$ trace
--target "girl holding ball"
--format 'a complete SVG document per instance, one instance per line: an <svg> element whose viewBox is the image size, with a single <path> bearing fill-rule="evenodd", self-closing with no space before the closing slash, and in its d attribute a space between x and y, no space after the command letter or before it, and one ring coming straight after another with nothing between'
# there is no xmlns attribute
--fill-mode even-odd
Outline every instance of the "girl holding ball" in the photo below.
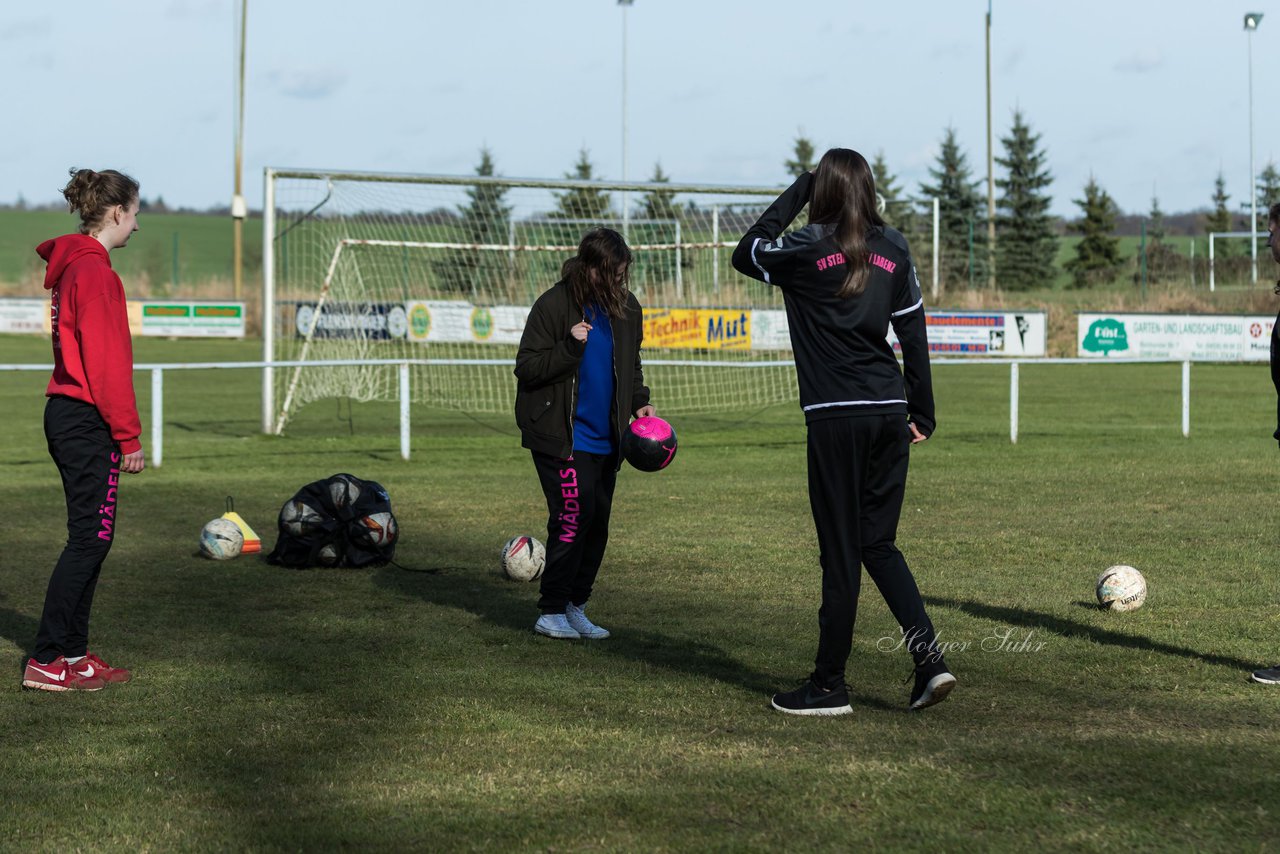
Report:
<svg viewBox="0 0 1280 854"><path fill-rule="evenodd" d="M537 299L528 316L516 360L518 384L515 410L524 448L529 448L548 506L546 559L538 603L541 613L534 627L537 633L560 639L604 639L610 632L586 618L585 609L606 549L612 500L620 459L621 434L631 419L654 415L639 356L643 336L642 309L628 286L632 254L621 234L609 228L597 228L583 235L576 255L563 264L560 280Z"/></svg>

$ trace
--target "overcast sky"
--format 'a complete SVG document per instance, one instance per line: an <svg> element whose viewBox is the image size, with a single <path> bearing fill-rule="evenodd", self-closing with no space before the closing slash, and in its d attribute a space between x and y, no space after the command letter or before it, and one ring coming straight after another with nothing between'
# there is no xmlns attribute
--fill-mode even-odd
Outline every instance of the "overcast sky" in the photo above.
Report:
<svg viewBox="0 0 1280 854"><path fill-rule="evenodd" d="M500 175L559 178L585 146L601 177L622 178L622 44L627 17L628 178L647 179L657 161L676 182L775 185L787 180L783 165L799 132L823 149L836 145L884 155L899 183L916 193L949 125L955 128L976 179L986 179L984 0L786 3L739 0L637 0L626 12L613 0L346 0L249 0L244 184L250 206L260 206L264 166L459 174L473 171L482 145L492 149ZM1019 107L1049 153L1055 214L1071 215L1091 173L1127 213L1147 211L1154 190L1166 212L1206 207L1220 169L1235 207L1249 198L1248 10L1267 13L1252 39L1256 170L1280 155L1280 110L1272 80L1280 69L1280 5L1272 0L1075 0L1069 3L993 0L992 62L995 151ZM71 166L124 169L140 180L146 197L195 208L228 203L233 185L235 10L240 0L151 0L37 3L6 0L0 6L0 72L6 81L0 149L0 201L54 202Z"/></svg>

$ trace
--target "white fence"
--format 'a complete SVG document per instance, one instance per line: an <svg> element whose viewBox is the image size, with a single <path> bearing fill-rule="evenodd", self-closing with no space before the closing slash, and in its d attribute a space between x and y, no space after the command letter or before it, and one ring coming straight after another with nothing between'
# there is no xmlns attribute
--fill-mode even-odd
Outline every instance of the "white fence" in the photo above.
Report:
<svg viewBox="0 0 1280 854"><path fill-rule="evenodd" d="M471 359L420 360L338 360L318 362L283 362L147 363L135 365L135 371L150 371L151 377L150 465L160 467L164 462L164 375L165 371L228 369L262 369L276 367L318 367L352 365L393 365L398 367L399 434L401 458L410 459L410 365L478 365L509 364L505 361ZM1157 364L1181 365L1181 429L1184 437L1190 436L1190 392L1191 362L1153 359L1120 359L1042 358L1023 360L991 358L931 358L931 365L955 365L994 364L1007 365L1010 370L1010 442L1017 444L1019 425L1020 365L1025 364L1056 364L1111 365ZM34 364L0 364L0 371L36 371L50 373L53 366ZM657 366L687 364L678 360L652 360L645 363ZM697 362L699 366L741 366L732 362L717 363ZM767 363L775 367L794 367L794 361ZM752 363L752 367L760 367L762 363Z"/></svg>

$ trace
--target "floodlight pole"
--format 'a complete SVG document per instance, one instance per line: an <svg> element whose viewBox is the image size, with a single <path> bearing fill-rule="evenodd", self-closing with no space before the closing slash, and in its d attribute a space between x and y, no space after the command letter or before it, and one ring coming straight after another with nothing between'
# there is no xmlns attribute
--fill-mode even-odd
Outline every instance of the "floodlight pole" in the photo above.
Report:
<svg viewBox="0 0 1280 854"><path fill-rule="evenodd" d="M988 0L988 10L986 16L986 96L988 188L988 221L987 225L988 241L987 251L988 259L988 286L994 290L995 282L994 256L996 242L993 161L992 108L991 79L991 23L992 17L991 6L992 0Z"/></svg>
<svg viewBox="0 0 1280 854"><path fill-rule="evenodd" d="M618 0L618 4L622 9L622 99L621 103L622 111L622 149L621 180L625 183L628 179L628 125L627 92L627 11L635 0ZM624 190L621 194L623 230L624 238L629 236L629 214L628 193Z"/></svg>
<svg viewBox="0 0 1280 854"><path fill-rule="evenodd" d="M247 211L242 191L245 52L247 8L247 0L241 0L240 9L240 24L238 36L238 68L236 133L234 157L234 187L231 211L233 222L233 280L234 298L238 300L242 299L243 235L243 226ZM264 312L268 310L264 305Z"/></svg>
<svg viewBox="0 0 1280 854"><path fill-rule="evenodd" d="M1244 17L1244 27L1247 34L1249 123L1250 172L1248 185L1251 198L1251 218L1249 226L1251 253L1251 283L1256 284L1258 280L1257 247L1256 235L1257 227L1257 189L1255 185L1254 138L1253 126L1252 69L1252 35L1259 25L1263 13L1247 13Z"/></svg>

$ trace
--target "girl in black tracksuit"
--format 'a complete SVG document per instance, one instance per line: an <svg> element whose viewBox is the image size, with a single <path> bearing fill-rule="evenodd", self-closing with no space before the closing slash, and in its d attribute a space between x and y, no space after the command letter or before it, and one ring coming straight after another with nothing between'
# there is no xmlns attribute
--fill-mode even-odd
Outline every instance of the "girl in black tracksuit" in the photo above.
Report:
<svg viewBox="0 0 1280 854"><path fill-rule="evenodd" d="M585 611L605 550L622 433L632 417L654 416L639 358L643 334L641 307L627 287L632 255L620 233L601 227L583 236L576 256L565 263L561 280L538 298L528 316L516 360L518 384L515 410L524 448L529 448L548 504L547 547L535 632L559 639L604 639L610 632L587 619Z"/></svg>
<svg viewBox="0 0 1280 854"><path fill-rule="evenodd" d="M771 205L735 248L733 264L741 273L782 288L808 432L809 491L823 573L819 644L814 670L805 686L773 697L773 708L798 715L831 715L851 712L844 676L851 645L863 564L888 604L916 665L916 682L908 706L916 710L942 700L955 684L935 643L935 633L910 570L895 543L906 481L910 446L926 440L936 427L922 296L907 244L901 234L885 225L875 208L876 193L870 168L860 153L834 148L825 154L814 172L802 175ZM780 236L808 202L811 223L786 236ZM901 343L906 379L886 338L891 323Z"/></svg>

